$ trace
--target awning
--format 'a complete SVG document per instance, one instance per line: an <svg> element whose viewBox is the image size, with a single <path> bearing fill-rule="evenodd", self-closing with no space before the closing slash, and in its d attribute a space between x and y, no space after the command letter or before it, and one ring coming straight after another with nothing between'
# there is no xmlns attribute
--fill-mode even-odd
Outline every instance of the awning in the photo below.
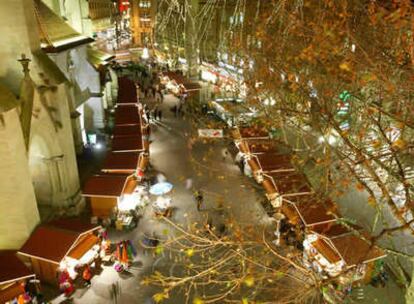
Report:
<svg viewBox="0 0 414 304"><path fill-rule="evenodd" d="M269 137L269 133L265 128L257 127L245 127L243 128L236 128L232 129L231 133L234 139L254 139L252 138L259 139L268 139Z"/></svg>
<svg viewBox="0 0 414 304"><path fill-rule="evenodd" d="M74 247L69 253L68 256L74 259L78 260L88 251L96 244L98 243L99 239L98 237L93 234L87 234L80 239Z"/></svg>
<svg viewBox="0 0 414 304"><path fill-rule="evenodd" d="M130 175L122 174L103 174L99 175L95 175L89 178L85 184L83 190L83 196L90 197L120 197L123 193L124 188Z"/></svg>
<svg viewBox="0 0 414 304"><path fill-rule="evenodd" d="M289 150L284 144L273 139L258 139L254 138L250 139L249 138L245 138L238 144L240 145L244 145L247 149L249 153L254 154L270 153L275 154L286 154L291 151L289 151Z"/></svg>
<svg viewBox="0 0 414 304"><path fill-rule="evenodd" d="M276 191L279 195L283 195L284 197L289 196L309 194L313 192L311 188L305 175L301 173L295 172L270 172L272 173L267 173L263 175L263 179L268 179L273 185Z"/></svg>

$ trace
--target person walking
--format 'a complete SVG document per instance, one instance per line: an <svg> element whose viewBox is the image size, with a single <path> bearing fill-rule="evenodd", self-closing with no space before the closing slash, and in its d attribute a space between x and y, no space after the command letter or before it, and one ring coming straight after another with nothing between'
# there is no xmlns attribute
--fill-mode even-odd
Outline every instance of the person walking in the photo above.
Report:
<svg viewBox="0 0 414 304"><path fill-rule="evenodd" d="M195 190L194 196L197 203L197 210L200 211L201 211L201 209L203 202L203 194L201 190L197 190L196 192Z"/></svg>

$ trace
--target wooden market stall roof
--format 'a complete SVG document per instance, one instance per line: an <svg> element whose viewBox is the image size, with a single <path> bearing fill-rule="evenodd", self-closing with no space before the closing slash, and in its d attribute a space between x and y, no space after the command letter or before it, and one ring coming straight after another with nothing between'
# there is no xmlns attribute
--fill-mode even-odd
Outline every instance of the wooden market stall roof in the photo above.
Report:
<svg viewBox="0 0 414 304"><path fill-rule="evenodd" d="M142 124L142 120L139 111L138 107L139 106L126 104L126 105L121 106L117 106L115 110L115 124L116 126L123 125L140 125Z"/></svg>
<svg viewBox="0 0 414 304"><path fill-rule="evenodd" d="M16 251L4 250L6 251L0 251L0 285L7 284L24 279L30 278L36 275L26 267L23 262L19 260L19 259L16 255Z"/></svg>
<svg viewBox="0 0 414 304"><path fill-rule="evenodd" d="M123 174L98 174L90 177L85 184L83 188L83 196L90 197L120 197L125 192L127 185L130 180L134 180L133 175Z"/></svg>
<svg viewBox="0 0 414 304"><path fill-rule="evenodd" d="M107 66L110 62L112 60L115 58L115 55L107 53L93 46L88 46L87 49L87 57L88 61L95 69L99 71L101 68Z"/></svg>
<svg viewBox="0 0 414 304"><path fill-rule="evenodd" d="M294 196L283 199L282 211L291 221L296 222L299 220L307 227L311 227L315 225L319 225L337 221L337 216L334 215L336 211L336 206L333 202L328 199L320 198L316 195L303 195L301 196Z"/></svg>
<svg viewBox="0 0 414 304"><path fill-rule="evenodd" d="M121 170L131 171L130 174L136 171L138 167L139 157L139 153L134 152L117 153L111 152L107 154L107 155L101 169L103 172Z"/></svg>
<svg viewBox="0 0 414 304"><path fill-rule="evenodd" d="M113 130L113 136L118 137L122 136L141 135L141 125L137 124L133 124L131 125L121 125L115 126L115 128Z"/></svg>
<svg viewBox="0 0 414 304"><path fill-rule="evenodd" d="M314 193L305 175L301 173L294 171L290 172L272 172L263 174L263 178L266 180L267 179L271 182L276 191L279 195L288 196L301 195Z"/></svg>
<svg viewBox="0 0 414 304"><path fill-rule="evenodd" d="M77 219L69 219L65 220L60 220L48 223L37 227L26 242L18 252L21 255L27 256L48 261L58 265L67 254L78 246L80 241L88 234L101 228L99 225L93 225L86 223L84 223Z"/></svg>
<svg viewBox="0 0 414 304"><path fill-rule="evenodd" d="M234 139L250 139L254 138L259 139L268 139L269 137L269 132L264 128L259 126L256 126L252 127L237 127L233 129L232 129L231 133Z"/></svg>
<svg viewBox="0 0 414 304"><path fill-rule="evenodd" d="M34 3L35 12L40 39L42 49L49 53L59 52L76 47L77 46L90 43L95 41L91 38L83 35L75 30L62 18L56 14L45 4L40 0L35 0Z"/></svg>
<svg viewBox="0 0 414 304"><path fill-rule="evenodd" d="M329 256L331 251L333 251L346 263L347 267L353 267L359 264L373 261L385 257L386 255L382 249L369 243L369 236L367 232L363 231L360 227L354 226L356 232L342 225L337 224L331 226L330 229L322 233L317 233L320 237L317 242L323 244L323 247L317 248L320 253ZM318 229L312 229L313 232ZM315 245L315 241L311 245Z"/></svg>
<svg viewBox="0 0 414 304"><path fill-rule="evenodd" d="M278 170L285 171L294 171L295 169L291 163L291 155L287 154L281 155L279 154L267 153L265 154L258 154L252 155L251 160L253 160L260 168L263 172L269 172Z"/></svg>
<svg viewBox="0 0 414 304"><path fill-rule="evenodd" d="M144 145L142 135L136 135L134 136L117 136L112 139L112 151L115 152L140 152L144 151Z"/></svg>
<svg viewBox="0 0 414 304"><path fill-rule="evenodd" d="M118 83L119 87L118 92L117 105L121 105L136 104L138 101L137 90L135 84L132 80L125 76L118 78Z"/></svg>

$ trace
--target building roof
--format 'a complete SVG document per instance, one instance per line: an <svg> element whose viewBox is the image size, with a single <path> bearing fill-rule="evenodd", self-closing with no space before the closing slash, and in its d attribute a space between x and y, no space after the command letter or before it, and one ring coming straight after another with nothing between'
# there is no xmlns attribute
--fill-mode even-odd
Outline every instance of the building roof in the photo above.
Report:
<svg viewBox="0 0 414 304"><path fill-rule="evenodd" d="M138 136L123 136L119 137L117 136L113 138L112 143L112 151L115 152L137 152L144 151L142 136L140 135L136 135Z"/></svg>
<svg viewBox="0 0 414 304"><path fill-rule="evenodd" d="M116 107L115 112L115 125L129 125L136 124L141 125L141 118L139 114L139 110L137 106L133 105L122 105L124 106L120 106Z"/></svg>
<svg viewBox="0 0 414 304"><path fill-rule="evenodd" d="M129 136L133 135L138 136L141 134L141 125L137 124L133 124L129 125L117 125L113 130L113 136L116 137L125 136Z"/></svg>
<svg viewBox="0 0 414 304"><path fill-rule="evenodd" d="M21 262L17 256L15 251L0 251L0 285L2 284L11 283L18 280L35 276L35 274L26 267L23 262Z"/></svg>
<svg viewBox="0 0 414 304"><path fill-rule="evenodd" d="M58 52L75 47L80 45L89 43L93 41L92 38L84 36L76 31L59 16L54 13L49 7L40 0L35 0L34 3L38 25L42 49L48 52Z"/></svg>
<svg viewBox="0 0 414 304"><path fill-rule="evenodd" d="M139 154L135 152L116 153L112 152L108 154L107 155L103 164L102 169L103 171L108 170L131 170L131 173L137 169L138 165L139 158Z"/></svg>
<svg viewBox="0 0 414 304"><path fill-rule="evenodd" d="M83 195L88 197L92 196L111 197L120 197L123 193L125 186L130 175L124 174L102 174L96 175L90 177L85 184L83 188Z"/></svg>
<svg viewBox="0 0 414 304"><path fill-rule="evenodd" d="M194 82L182 75L178 73L171 71L166 71L168 72L163 72L163 75L174 81L178 84L183 86L187 92L200 90L201 88L201 86L196 82Z"/></svg>

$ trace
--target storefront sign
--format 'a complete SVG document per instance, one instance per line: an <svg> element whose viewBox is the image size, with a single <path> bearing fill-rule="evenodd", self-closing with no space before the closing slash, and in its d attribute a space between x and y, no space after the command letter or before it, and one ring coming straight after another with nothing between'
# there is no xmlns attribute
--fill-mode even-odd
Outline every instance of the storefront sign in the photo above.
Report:
<svg viewBox="0 0 414 304"><path fill-rule="evenodd" d="M199 137L214 138L222 138L223 136L223 130L221 129L198 129L198 133Z"/></svg>

